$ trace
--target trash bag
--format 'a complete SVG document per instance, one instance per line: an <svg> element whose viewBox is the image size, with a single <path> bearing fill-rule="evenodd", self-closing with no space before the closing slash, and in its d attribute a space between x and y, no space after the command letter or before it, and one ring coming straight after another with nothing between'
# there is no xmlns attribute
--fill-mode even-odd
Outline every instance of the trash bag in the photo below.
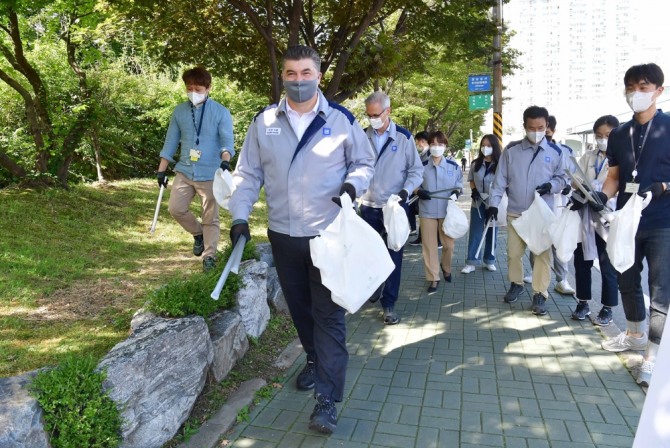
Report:
<svg viewBox="0 0 670 448"><path fill-rule="evenodd" d="M581 242L581 235L582 231L581 227L582 221L579 212L567 209L564 209L559 217L551 227L549 232L553 246L556 248L556 256L560 261L565 263L569 262L573 255L578 243Z"/></svg>
<svg viewBox="0 0 670 448"><path fill-rule="evenodd" d="M231 174L229 171L218 168L215 173L213 184L213 194L217 203L224 209L228 210L228 202L234 190L233 179Z"/></svg>
<svg viewBox="0 0 670 448"><path fill-rule="evenodd" d="M635 257L635 238L641 215L642 210L648 205L651 199L651 193L647 193L645 198L633 193L624 206L619 210L612 213L606 250L612 265L620 274L624 272L633 266Z"/></svg>
<svg viewBox="0 0 670 448"><path fill-rule="evenodd" d="M320 232L320 235L310 240L310 250L313 263L320 271L322 283L330 290L332 300L352 314L356 312L388 277L395 267L384 242L380 235L354 211L351 198L345 193L340 196L342 206L341 211L330 225Z"/></svg>
<svg viewBox="0 0 670 448"><path fill-rule="evenodd" d="M446 235L454 239L460 238L466 234L469 228L469 223L465 214L457 204L455 200L447 200L447 212L444 220L442 229Z"/></svg>
<svg viewBox="0 0 670 448"><path fill-rule="evenodd" d="M552 243L549 231L551 225L555 222L556 218L551 209L536 191L535 194L535 199L529 208L518 218L512 222L512 225L521 239L525 242L529 250L536 255L540 255L551 247Z"/></svg>
<svg viewBox="0 0 670 448"><path fill-rule="evenodd" d="M498 206L498 213L496 223L496 227L503 227L507 226L507 213L508 199L507 194L504 193Z"/></svg>
<svg viewBox="0 0 670 448"><path fill-rule="evenodd" d="M388 248L394 251L400 250L404 245L409 237L410 231L409 223L405 209L401 206L399 202L401 198L397 195L392 194L389 198L387 202L383 207L383 218L387 236L387 244Z"/></svg>

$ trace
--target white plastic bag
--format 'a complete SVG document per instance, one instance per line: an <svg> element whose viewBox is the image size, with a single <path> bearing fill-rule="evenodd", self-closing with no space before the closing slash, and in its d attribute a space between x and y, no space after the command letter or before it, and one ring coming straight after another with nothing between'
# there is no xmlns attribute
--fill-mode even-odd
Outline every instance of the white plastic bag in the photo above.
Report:
<svg viewBox="0 0 670 448"><path fill-rule="evenodd" d="M556 218L551 209L536 191L535 194L535 199L529 208L517 219L512 222L512 225L521 239L525 242L529 250L536 255L540 255L551 247L552 243L549 231L551 225L555 222Z"/></svg>
<svg viewBox="0 0 670 448"><path fill-rule="evenodd" d="M383 216L384 224L387 234L387 242L388 248L394 251L400 250L404 245L409 237L410 231L409 222L405 210L398 202L402 199L397 195L392 194L389 198L387 202L383 207Z"/></svg>
<svg viewBox="0 0 670 448"><path fill-rule="evenodd" d="M641 215L642 210L648 205L651 199L651 193L647 193L645 199L636 194L632 194L624 206L619 210L614 212L610 225L606 250L613 267L621 274L633 266L635 257L635 238Z"/></svg>
<svg viewBox="0 0 670 448"><path fill-rule="evenodd" d="M566 263L570 261L577 246L581 239L581 218L578 211L574 211L566 208L562 210L561 215L551 227L549 232L551 237L551 241L556 249L556 256L562 262Z"/></svg>
<svg viewBox="0 0 670 448"><path fill-rule="evenodd" d="M320 270L322 282L331 292L332 301L354 314L388 277L394 269L394 264L380 235L353 210L351 198L345 193L340 197L342 206L340 212L332 223L316 237L310 240L310 250L313 263Z"/></svg>
<svg viewBox="0 0 670 448"><path fill-rule="evenodd" d="M455 200L447 200L447 212L444 220L442 229L446 235L454 239L460 238L467 233L469 226L467 217L457 204Z"/></svg>
<svg viewBox="0 0 670 448"><path fill-rule="evenodd" d="M507 214L508 198L506 192L502 197L500 202L498 206L498 211L496 223L496 227L503 227L507 226Z"/></svg>
<svg viewBox="0 0 670 448"><path fill-rule="evenodd" d="M224 209L228 210L228 202L234 190L233 179L230 171L219 168L215 171L215 176L213 182L213 192L216 202Z"/></svg>

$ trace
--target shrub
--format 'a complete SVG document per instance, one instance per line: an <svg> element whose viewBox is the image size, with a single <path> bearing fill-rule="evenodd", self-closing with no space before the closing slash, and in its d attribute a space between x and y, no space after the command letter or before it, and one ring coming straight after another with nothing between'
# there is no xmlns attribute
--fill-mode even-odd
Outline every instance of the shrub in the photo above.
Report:
<svg viewBox="0 0 670 448"><path fill-rule="evenodd" d="M118 447L121 439L121 428L122 420L118 409L102 386L107 373L95 371L96 362L92 356L79 357L71 356L54 369L41 371L32 382L30 388L44 412L45 427L50 436L50 443L53 448L75 448L86 447L99 448Z"/></svg>

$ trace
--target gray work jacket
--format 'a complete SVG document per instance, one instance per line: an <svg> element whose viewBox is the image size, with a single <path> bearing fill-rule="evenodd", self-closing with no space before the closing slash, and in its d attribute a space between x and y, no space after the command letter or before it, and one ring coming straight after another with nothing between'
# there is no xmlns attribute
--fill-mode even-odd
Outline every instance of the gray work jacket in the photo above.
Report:
<svg viewBox="0 0 670 448"><path fill-rule="evenodd" d="M419 200L419 217L424 218L444 219L446 215L447 205L447 199L441 199L437 197L448 198L452 190L458 190L462 192L463 184L463 175L460 165L452 159L448 159L443 156L440 160L439 164L435 166L432 156L424 168L422 188L430 192L434 192L442 190L448 190L440 193L435 193L433 198L429 200Z"/></svg>

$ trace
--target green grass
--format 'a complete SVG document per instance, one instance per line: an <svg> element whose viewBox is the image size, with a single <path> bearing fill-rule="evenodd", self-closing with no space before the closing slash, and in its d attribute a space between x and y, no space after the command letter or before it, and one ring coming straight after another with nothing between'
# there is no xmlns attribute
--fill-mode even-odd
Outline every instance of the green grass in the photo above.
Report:
<svg viewBox="0 0 670 448"><path fill-rule="evenodd" d="M0 240L0 377L15 375L44 366L58 364L69 355L88 354L100 358L114 345L127 337L130 319L135 310L141 307L150 293L173 279L185 279L201 271L201 260L191 255L192 239L167 213L168 193L164 197L156 231L152 236L149 232L157 197L157 189L153 180L138 180L99 185L78 185L69 190L55 189L40 191L8 189L0 190L0 228L3 234ZM267 241L266 231L267 221L265 204L262 196L250 221L254 242ZM222 209L220 251L228 245L229 213ZM199 206L193 204L192 209L199 216Z"/></svg>

